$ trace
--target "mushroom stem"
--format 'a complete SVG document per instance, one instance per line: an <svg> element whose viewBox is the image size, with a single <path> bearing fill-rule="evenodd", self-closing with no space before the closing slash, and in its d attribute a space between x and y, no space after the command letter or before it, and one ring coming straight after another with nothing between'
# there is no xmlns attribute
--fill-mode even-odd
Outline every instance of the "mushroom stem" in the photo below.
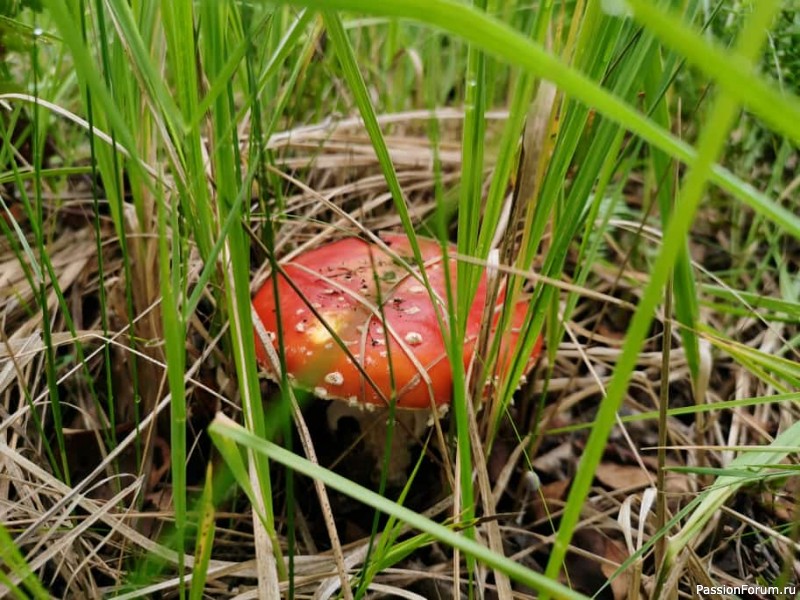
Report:
<svg viewBox="0 0 800 600"><path fill-rule="evenodd" d="M360 406L350 406L346 403L333 401L327 409L327 423L331 431L337 431L340 418L354 418L358 423L366 454L373 463L372 480L379 481L384 467L384 459L386 448L386 438L389 428L389 409L380 407L370 410L365 410ZM395 419L386 474L387 482L390 486L399 487L406 483L412 459L410 448L417 443L427 428L431 414L431 410L415 410L395 409Z"/></svg>

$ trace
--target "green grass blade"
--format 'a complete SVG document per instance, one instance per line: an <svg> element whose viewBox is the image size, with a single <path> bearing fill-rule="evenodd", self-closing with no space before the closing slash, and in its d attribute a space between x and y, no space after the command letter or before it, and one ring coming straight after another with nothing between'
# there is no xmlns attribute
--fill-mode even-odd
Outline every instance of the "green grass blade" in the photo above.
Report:
<svg viewBox="0 0 800 600"><path fill-rule="evenodd" d="M189 600L202 600L206 581L206 577L215 537L215 509L213 499L213 465L209 463L206 473L205 485L198 506L200 514L198 519L195 549L195 563L193 569L189 596Z"/></svg>
<svg viewBox="0 0 800 600"><path fill-rule="evenodd" d="M486 86L486 57L481 49L472 43L467 50L467 71L465 77L465 93L464 102L465 112L461 143L462 158L460 196L459 200L457 245L459 253L468 255L472 253L478 238L479 226L481 214L484 162ZM479 266L459 262L457 279L459 291L457 298L457 313L459 326L455 327L456 333L463 339L463 321L471 304L478 278L480 274ZM480 11L486 11L486 0L478 0L472 4Z"/></svg>
<svg viewBox="0 0 800 600"><path fill-rule="evenodd" d="M461 181L459 199L457 245L458 252L467 256L473 253L478 240L483 201L484 161L484 146L486 131L485 115L487 90L486 57L481 49L471 44L467 50L467 65L464 100L465 114L461 143ZM466 317L471 306L481 269L478 265L458 261L456 268L456 290L447 285L448 296L449 342L448 354L451 362L453 382L453 397L452 406L456 424L456 436L458 448L458 476L460 480L457 513L463 515L465 522L471 522L475 514L475 506L472 480L473 466L468 414L470 398L463 366L463 344L466 328ZM472 0L476 10L485 11L487 7L487 0ZM473 563L468 559L469 589L472 593L472 579ZM469 536L474 536L474 531L470 526L465 533ZM442 246L446 245L447 239L441 239Z"/></svg>
<svg viewBox="0 0 800 600"><path fill-rule="evenodd" d="M38 577L33 573L5 527L0 522L0 563L4 568L0 573L0 594L2 594L4 586L16 599L25 600L32 597L38 600L46 600L50 597ZM9 575L19 580L25 591L11 581Z"/></svg>
<svg viewBox="0 0 800 600"><path fill-rule="evenodd" d="M173 238L171 246L167 223L169 218L171 232L179 231L177 220L178 209L175 202L168 207L166 199L161 194L158 198L159 269L162 298L162 315L167 366L167 375L170 392L170 442L172 489L178 558L179 595L185 597L185 539L187 522L186 469L186 437L187 419L186 398L184 382L186 326L181 314L179 300L183 286L174 284L181 278L181 266L180 242Z"/></svg>
<svg viewBox="0 0 800 600"><path fill-rule="evenodd" d="M699 313L697 291L689 257L687 240L676 261L673 283L675 301L674 306L677 319L683 326L680 330L687 361L693 380L697 381L700 363L698 338L695 332L696 327L695 323ZM666 153L657 149L652 149L651 158L654 191L658 204L661 218L662 230L666 228L672 211L675 194L675 165ZM665 73L661 69L662 59L657 48L653 48L649 57L651 67L645 71L645 92L648 98L659 99L651 109L654 120L667 130L672 130L666 97L659 95Z"/></svg>

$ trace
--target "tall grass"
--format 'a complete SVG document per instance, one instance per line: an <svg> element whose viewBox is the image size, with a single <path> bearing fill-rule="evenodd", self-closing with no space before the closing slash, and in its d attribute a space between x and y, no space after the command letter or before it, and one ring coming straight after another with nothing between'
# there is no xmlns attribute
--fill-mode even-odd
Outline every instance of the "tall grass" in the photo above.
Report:
<svg viewBox="0 0 800 600"><path fill-rule="evenodd" d="M44 386L20 384L53 474L71 484L55 324L69 331L97 414L101 455L118 448L119 390L113 373L131 387L128 411L135 428L167 398L172 523L164 539L174 552L177 595L201 598L219 529L214 505L236 495L213 488L213 478L233 477L252 508L258 590L264 597L295 594L295 471L392 517L382 529L375 518L366 561L352 582L360 598L381 572L434 541L454 550L453 579L474 597L483 589L482 569L490 568L502 596L511 594L511 581L537 589L541 597L579 598L563 568L614 425L658 417L662 446L670 418L798 400L797 331L774 354L739 343L702 315L751 316L791 326L800 319L796 272L784 269L781 299L711 280L692 262L689 237L707 198L725 195L770 229L771 260L780 260L782 239L800 238L797 196L774 197L777 170L765 193L721 164L730 134L743 107L783 140L782 161L800 142L800 101L756 69L781 2L768 0L739 7L748 16L729 50L706 29L719 15L690 0L678 13L669 4L635 0L604 2L405 0L297 0L245 3L228 0L43 0L43 11L20 13L11 21L32 23L28 59L33 66L26 90L0 94L12 111L3 119L0 182L19 189L21 214L1 194L3 234L30 290L21 294L42 335ZM274 269L287 247L280 230L293 224L284 199L295 190L275 173L286 173L271 145L271 135L341 113L359 115L400 225L412 241L415 263L424 265L415 237L422 228L392 155L392 129L380 123L382 112L427 109L434 183L433 229L447 252L451 216L460 260L441 320L453 373L454 506L446 522L435 522L405 507L410 486L394 502L273 443L275 436L290 444L293 401L284 373L274 412L264 412L250 302L252 273L265 263ZM548 377L559 365L559 347L595 273L607 267L602 256L607 239L627 233L619 223L627 184L640 173L646 174L639 227L625 260L645 257L647 277L633 311L591 424L555 429L547 422L517 432L520 444L536 449L548 435L591 427L541 573L506 556L486 466L539 336L545 333ZM90 177L93 243L97 253L103 383L97 384L50 253L57 229L44 201L66 190L65 178L79 174ZM655 589L667 586L685 551L720 506L753 476L765 478L800 442L795 425L753 452L743 452L722 470L693 471L717 480L671 520L663 513L654 536L638 556L669 534ZM619 417L657 317L677 327L692 381L695 405ZM529 295L528 317L512 362L479 420L476 409L499 356L499 338L478 340L486 362L465 370L463 356L467 316L486 265L495 298L503 284L508 302ZM200 388L191 376L209 357L194 355L194 338L214 339L215 364L230 382L220 394L241 409L241 427L219 415L209 430L222 463L209 468L201 495L189 488L189 402ZM782 396L767 395L707 404L707 344ZM0 583L20 597L42 595L23 536L0 526L0 537L10 542ZM452 94L464 113L459 125L460 175L455 191L442 188L442 127L435 112ZM696 136L686 141L675 113L676 82L690 64L711 92L693 114ZM146 558L134 562L117 587L131 597L148 592L166 565L151 570ZM159 426L154 418L136 437L136 472L145 478L158 462L152 440ZM86 148L63 153L66 163L88 161L88 167L52 167L44 150L49 139ZM111 314L124 321L124 365L118 370ZM501 104L508 112L500 130L492 130L486 113ZM24 108L31 116L22 139L16 129ZM62 131L63 115L82 125ZM641 233L661 225L654 241ZM399 539L405 525L419 533ZM118 476L125 466L117 462L108 471ZM30 161L19 149L30 144ZM310 168L290 174L301 180Z"/></svg>

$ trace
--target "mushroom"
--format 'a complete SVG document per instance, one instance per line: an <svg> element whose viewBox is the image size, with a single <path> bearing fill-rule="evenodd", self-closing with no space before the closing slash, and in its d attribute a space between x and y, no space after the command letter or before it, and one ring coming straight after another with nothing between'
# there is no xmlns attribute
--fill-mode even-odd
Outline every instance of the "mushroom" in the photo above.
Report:
<svg viewBox="0 0 800 600"><path fill-rule="evenodd" d="M400 426L394 434L389 479L394 482L402 481L410 459L405 429L418 438L431 418L431 409L446 410L452 399L452 374L439 321L445 319L446 276L456 277L456 259L449 258L449 269L444 269L442 249L436 240L417 238L434 302L418 271L404 266L381 247L356 238L345 238L325 245L282 263L277 279L277 303L272 275L254 297L253 306L273 347L278 349L278 317L281 321L287 374L293 384L324 399L341 400L331 404L327 419L334 430L340 417L350 416L359 421L367 452L376 458L383 453L385 427L367 427L367 420L386 417L375 412L386 410L392 397L396 398L396 419ZM485 275L480 281L468 318L464 346L464 364L468 368L482 324L487 288ZM506 371L528 307L522 300L512 309L511 328L502 341L497 374ZM400 234L383 234L382 239L394 254L413 264L413 252L408 238ZM258 359L273 379L277 375L260 338L257 334L256 350ZM528 361L528 368L532 367L540 351L540 339ZM495 326L505 298L500 294L496 307Z"/></svg>

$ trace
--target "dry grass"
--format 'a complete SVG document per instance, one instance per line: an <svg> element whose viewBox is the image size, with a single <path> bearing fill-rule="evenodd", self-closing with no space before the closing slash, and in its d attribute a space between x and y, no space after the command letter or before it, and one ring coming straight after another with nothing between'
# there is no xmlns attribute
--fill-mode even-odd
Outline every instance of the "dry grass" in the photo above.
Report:
<svg viewBox="0 0 800 600"><path fill-rule="evenodd" d="M161 562L148 584L118 598L174 596L178 557L161 533L169 530L172 514L163 410L168 406L160 324L157 274L147 236L129 239L135 248L135 345L126 322L118 237L108 219L101 226L106 291L112 311L110 337L103 337L98 308L98 266L88 186L76 176L68 202L53 192L46 214L50 236L45 245L79 334L73 339L58 309L55 291L48 291L49 323L30 310L33 291L26 280L36 267L22 263L6 238L0 244L0 520L48 590L58 597L101 597L124 584L132 567L145 555ZM511 410L516 431L504 426L483 470L484 513L476 534L521 563L541 569L554 538L553 533L587 430L563 427L590 422L618 357L626 325L647 275L632 259L628 244L640 233L643 245L658 245L659 231L622 219L613 222L604 259L595 266L590 287L582 288L565 281L554 283L583 297L566 326L565 341L541 363ZM355 119L277 133L268 144L280 157L276 171L290 189L275 249L282 258L342 235L362 235L399 226L371 145ZM571 583L586 592L596 592L622 563L657 534L651 489L656 478L657 420L620 421L609 443L566 563ZM796 481L790 477L773 485L741 490L726 509L713 517L672 572L664 593L690 597L693 583L749 583L755 573L773 581L782 572L797 573L796 551ZM332 493L329 510L298 494L294 588L297 598L330 599L338 594L343 573L362 567L368 544L365 527L372 515L338 493ZM769 444L774 433L799 420L795 403L767 403L669 420L669 466L724 467L733 458L731 447ZM187 389L191 451L188 459L190 490L200 487L211 450L203 430L218 409L236 418L239 413L233 366L217 336L210 336L211 299L207 297L189 323ZM258 567L249 504L229 500L216 512L217 530L205 591L208 597L257 598ZM665 393L672 409L693 405L689 370L677 335L673 332L667 363L663 361L662 317L638 362L622 417L656 410ZM386 139L414 218L421 221L432 212L432 153L419 122L427 113L391 115L393 131ZM373 597L389 594L404 598L453 597L453 566L450 550L434 545L381 572L370 589ZM704 344L702 402L768 396L776 389ZM74 477L70 486L52 474L45 449L53 434L44 369L43 326L52 330L65 420L66 460ZM707 309L703 317L722 331L736 333L738 342L768 354L797 334L797 324L723 315ZM454 504L441 482L456 475L443 473L434 450L423 481L441 493L413 489L407 503L430 517L445 519ZM604 593L605 597L624 598L655 587L656 567L651 556L635 559ZM666 479L668 516L677 515L711 479L709 474L673 472ZM459 178L458 111L446 110L438 115L453 125L440 153L445 187ZM99 390L107 374L102 354L109 345L117 419L114 432L90 394L90 379ZM480 567L476 575L485 593L509 597L510 587ZM347 445L316 447L321 464L347 459ZM253 290L267 275L265 255L255 252ZM282 478L277 475L273 498L278 516L284 514ZM313 422L302 440L311 456L319 426ZM133 376L138 376L143 406L133 407ZM300 480L299 489L325 498L326 491ZM196 277L203 267L195 252L187 270ZM697 243L695 268L703 269L705 247ZM488 425L477 413L476 447ZM767 292L779 285L765 276L759 287ZM155 230L155 224L138 223L130 232ZM516 589L514 598L533 597L533 590ZM75 343L83 346L83 363L76 358ZM267 399L275 390L265 380L263 390ZM14 223L30 239L26 221ZM131 370L133 351L138 357L136 374ZM311 420L320 402L305 411ZM540 430L537 436L515 434ZM260 228L258 214L250 226Z"/></svg>

